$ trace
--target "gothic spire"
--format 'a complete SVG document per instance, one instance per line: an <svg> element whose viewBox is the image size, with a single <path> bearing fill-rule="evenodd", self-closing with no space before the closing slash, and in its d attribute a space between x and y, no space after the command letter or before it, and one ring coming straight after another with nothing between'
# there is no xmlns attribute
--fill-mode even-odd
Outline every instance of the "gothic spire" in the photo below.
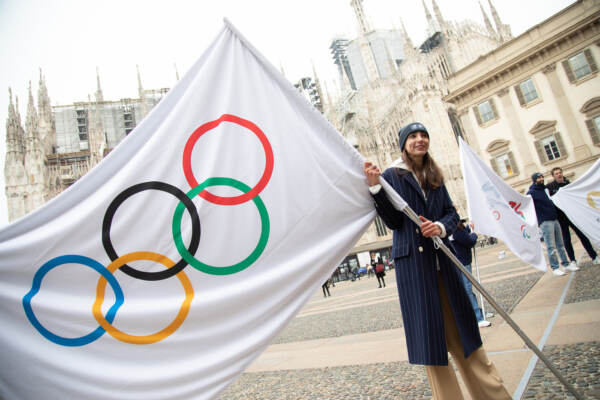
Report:
<svg viewBox="0 0 600 400"><path fill-rule="evenodd" d="M483 16L485 25L488 32L489 33L495 37L496 36L497 36L489 19L487 14L484 9L480 1L479 2L480 8Z"/></svg>
<svg viewBox="0 0 600 400"><path fill-rule="evenodd" d="M53 121L53 117L51 108L51 104L47 88L45 81L45 77L43 75L41 68L40 69L40 74L38 90L38 111L41 118L45 118L49 120L49 121Z"/></svg>
<svg viewBox="0 0 600 400"><path fill-rule="evenodd" d="M32 91L31 80L29 83L27 112L26 116L25 129L28 139L37 135L38 133L38 117L34 102Z"/></svg>
<svg viewBox="0 0 600 400"><path fill-rule="evenodd" d="M142 86L141 78L140 73L139 67L136 63L137 76L138 82L138 92L139 98L141 103L142 115L143 116L147 115L148 111L146 103L146 99L145 92Z"/></svg>
<svg viewBox="0 0 600 400"><path fill-rule="evenodd" d="M45 78L40 67L40 76L38 90L38 105L39 127L39 135L42 140L45 154L49 154L55 151L56 140L55 119L53 115L47 88L45 82Z"/></svg>
<svg viewBox="0 0 600 400"><path fill-rule="evenodd" d="M445 21L437 4L436 0L432 0L433 8L436 18L441 28L445 27Z"/></svg>
<svg viewBox="0 0 600 400"><path fill-rule="evenodd" d="M179 79L179 75L176 63L174 63L174 66L176 79L178 82L180 78Z"/></svg>
<svg viewBox="0 0 600 400"><path fill-rule="evenodd" d="M95 94L96 103L97 102L103 102L103 95L100 83L99 69L96 66L97 80L97 90Z"/></svg>
<svg viewBox="0 0 600 400"><path fill-rule="evenodd" d="M359 26L359 34L364 35L370 31L371 29L367 21L362 4L363 0L351 0L351 5L353 9L357 19Z"/></svg>
<svg viewBox="0 0 600 400"><path fill-rule="evenodd" d="M415 49L411 39L410 38L406 30L402 19L400 17L401 29L401 34L403 39L403 43L404 57L406 58L415 53Z"/></svg>
<svg viewBox="0 0 600 400"><path fill-rule="evenodd" d="M17 154L22 150L19 141L19 132L18 127L20 123L17 118L17 113L15 112L15 108L13 104L12 91L10 87L8 89L9 93L9 97L8 116L6 122L6 147L7 159L10 153L11 158L15 160Z"/></svg>
<svg viewBox="0 0 600 400"><path fill-rule="evenodd" d="M15 120L16 118L16 114L15 109L13 103L12 91L10 87L8 88L9 96L9 102L8 111L7 126L8 124L8 120Z"/></svg>
<svg viewBox="0 0 600 400"><path fill-rule="evenodd" d="M429 36L433 35L436 31L438 31L436 24L428 9L426 5L425 0L422 0L422 4L424 9L427 21L428 28L427 35Z"/></svg>
<svg viewBox="0 0 600 400"><path fill-rule="evenodd" d="M324 110L324 101L323 94L321 86L314 64L315 63L311 60L312 67L313 71L313 74L315 82L315 86L317 91L317 95L319 96L320 108L320 110L318 106L319 111L323 112Z"/></svg>
<svg viewBox="0 0 600 400"><path fill-rule="evenodd" d="M509 41L512 37L512 33L509 25L503 24L491 0L488 0L489 5L494 23L496 26L496 30L501 41Z"/></svg>
<svg viewBox="0 0 600 400"><path fill-rule="evenodd" d="M138 90L141 94L143 92L143 88L140 74L139 65L136 64L137 77L138 85Z"/></svg>

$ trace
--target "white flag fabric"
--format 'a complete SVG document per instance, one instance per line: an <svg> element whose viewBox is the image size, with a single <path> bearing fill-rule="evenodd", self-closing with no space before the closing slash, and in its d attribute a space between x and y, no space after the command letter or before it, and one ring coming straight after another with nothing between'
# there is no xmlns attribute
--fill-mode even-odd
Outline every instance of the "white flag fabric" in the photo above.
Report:
<svg viewBox="0 0 600 400"><path fill-rule="evenodd" d="M66 191L31 214L0 231L0 352L1 356L0 391L1 399L206 399L218 397L270 343L331 274L372 221L376 213L364 178L362 157L226 20L224 28L191 69L126 139L95 168Z"/></svg>
<svg viewBox="0 0 600 400"><path fill-rule="evenodd" d="M551 199L584 234L596 248L600 248L600 160L597 160L589 170L577 180L561 188Z"/></svg>
<svg viewBox="0 0 600 400"><path fill-rule="evenodd" d="M512 252L524 261L542 271L547 271L547 266L540 240L540 231L538 227L533 200L530 196L523 196L512 188L489 167L484 163L462 138L458 138L461 157L461 166L463 175L469 215L475 231L502 240Z"/></svg>

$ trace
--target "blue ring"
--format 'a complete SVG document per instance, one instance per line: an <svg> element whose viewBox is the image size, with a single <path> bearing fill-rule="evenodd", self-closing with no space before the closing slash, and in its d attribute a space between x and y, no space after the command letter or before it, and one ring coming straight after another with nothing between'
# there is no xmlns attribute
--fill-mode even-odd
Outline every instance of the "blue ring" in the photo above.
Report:
<svg viewBox="0 0 600 400"><path fill-rule="evenodd" d="M108 312L105 318L110 324L114 319L117 311L124 302L124 296L121 288L114 275L100 263L88 257L77 255L63 255L50 260L40 267L34 276L31 290L23 297L23 306L26 315L32 325L47 339L57 344L65 346L82 346L90 343L97 339L105 333L105 329L100 326L90 333L84 336L77 338L67 338L56 335L43 327L36 317L31 306L31 300L37 294L40 289L43 278L49 271L58 266L69 263L82 264L93 269L102 275L110 284L115 294L116 298L115 302Z"/></svg>

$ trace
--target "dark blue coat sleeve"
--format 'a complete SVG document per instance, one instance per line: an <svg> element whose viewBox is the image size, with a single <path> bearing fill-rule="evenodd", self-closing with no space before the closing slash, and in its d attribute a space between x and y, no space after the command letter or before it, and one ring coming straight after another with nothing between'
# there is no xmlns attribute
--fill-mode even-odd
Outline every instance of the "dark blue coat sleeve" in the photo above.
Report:
<svg viewBox="0 0 600 400"><path fill-rule="evenodd" d="M466 248L470 248L474 246L477 242L477 236L475 233L469 232L467 228L461 230L457 230L453 233L453 237L455 241Z"/></svg>
<svg viewBox="0 0 600 400"><path fill-rule="evenodd" d="M376 210L381 218L384 222L390 229L395 230L401 229L405 217L403 213L395 208L391 203L382 187L377 194L372 195L375 201ZM391 184L390 179L386 179L385 175L382 175L382 179L384 179Z"/></svg>

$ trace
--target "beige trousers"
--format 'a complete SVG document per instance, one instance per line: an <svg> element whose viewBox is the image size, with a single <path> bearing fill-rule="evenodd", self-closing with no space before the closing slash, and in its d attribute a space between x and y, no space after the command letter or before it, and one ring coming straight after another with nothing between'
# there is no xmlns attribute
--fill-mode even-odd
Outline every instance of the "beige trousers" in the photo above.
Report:
<svg viewBox="0 0 600 400"><path fill-rule="evenodd" d="M511 396L505 388L495 367L488 359L482 345L467 358L465 358L462 345L442 279L438 275L438 280L443 314L447 348L459 370L466 386L473 400L512 400ZM451 364L444 366L425 366L434 400L462 400L463 398L456 375Z"/></svg>

